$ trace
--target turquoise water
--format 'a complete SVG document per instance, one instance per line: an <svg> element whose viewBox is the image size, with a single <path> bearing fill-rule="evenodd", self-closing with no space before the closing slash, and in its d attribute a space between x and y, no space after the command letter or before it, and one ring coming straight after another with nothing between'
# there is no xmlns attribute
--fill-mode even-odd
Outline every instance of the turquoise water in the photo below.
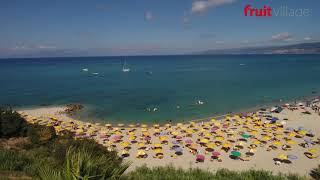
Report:
<svg viewBox="0 0 320 180"><path fill-rule="evenodd" d="M285 101L312 95L312 92L320 92L320 55L227 55L223 56L138 56L125 58L132 72L126 73L121 72L124 57L99 57L65 58L12 59L0 59L0 104L18 107L46 105L61 105L69 103L80 103L86 106L85 111L77 115L81 118L97 119L110 122L164 122L168 120L180 121L206 117L233 111L241 110L256 106L277 102L281 99ZM206 103L200 106L193 105L200 99ZM147 112L146 108L155 108L160 109L155 112ZM88 72L81 71L84 68L89 68ZM92 75L96 71L99 75Z"/></svg>

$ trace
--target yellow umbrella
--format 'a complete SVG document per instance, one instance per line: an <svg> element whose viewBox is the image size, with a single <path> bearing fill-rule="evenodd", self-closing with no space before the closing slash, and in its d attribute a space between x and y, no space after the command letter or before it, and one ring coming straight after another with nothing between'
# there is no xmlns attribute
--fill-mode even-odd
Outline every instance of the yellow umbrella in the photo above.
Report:
<svg viewBox="0 0 320 180"><path fill-rule="evenodd" d="M153 145L155 146L153 147L157 148L161 148L162 147L160 143L157 143Z"/></svg>
<svg viewBox="0 0 320 180"><path fill-rule="evenodd" d="M143 132L143 136L150 136L150 134L147 130L146 132Z"/></svg>
<svg viewBox="0 0 320 180"><path fill-rule="evenodd" d="M153 127L157 128L161 126L159 124L155 124L154 123Z"/></svg>
<svg viewBox="0 0 320 180"><path fill-rule="evenodd" d="M297 144L296 143L296 142L291 140L287 141L287 143L291 145Z"/></svg>
<svg viewBox="0 0 320 180"><path fill-rule="evenodd" d="M258 145L261 143L259 140L255 140L251 143Z"/></svg>
<svg viewBox="0 0 320 180"><path fill-rule="evenodd" d="M231 146L231 143L225 143L225 145L224 143L222 147L225 148L231 148L232 144Z"/></svg>
<svg viewBox="0 0 320 180"><path fill-rule="evenodd" d="M269 136L263 136L262 139L266 141L270 140L272 138Z"/></svg>
<svg viewBox="0 0 320 180"><path fill-rule="evenodd" d="M122 150L121 153L121 155L128 155L130 153L128 151L124 150Z"/></svg>
<svg viewBox="0 0 320 180"><path fill-rule="evenodd" d="M119 144L123 147L128 147L130 145L129 142L125 141L123 142L122 142Z"/></svg>
<svg viewBox="0 0 320 180"><path fill-rule="evenodd" d="M214 123L217 121L217 120L213 118L212 120L211 118L211 122Z"/></svg>
<svg viewBox="0 0 320 180"><path fill-rule="evenodd" d="M167 141L168 139L168 137L166 136L161 136L159 137L160 141Z"/></svg>
<svg viewBox="0 0 320 180"><path fill-rule="evenodd" d="M149 127L145 124L142 124L141 126L142 128L146 128Z"/></svg>
<svg viewBox="0 0 320 180"><path fill-rule="evenodd" d="M279 141L273 141L272 144L276 146L280 146L281 144L281 142Z"/></svg>
<svg viewBox="0 0 320 180"><path fill-rule="evenodd" d="M144 156L146 153L144 151L140 150L137 152L137 156Z"/></svg>
<svg viewBox="0 0 320 180"><path fill-rule="evenodd" d="M141 142L139 143L138 144L139 149L140 148L145 147L145 143Z"/></svg>
<svg viewBox="0 0 320 180"><path fill-rule="evenodd" d="M154 152L158 154L158 153L162 153L162 149L155 149Z"/></svg>
<svg viewBox="0 0 320 180"><path fill-rule="evenodd" d="M206 143L206 147L212 149L214 149L215 145L215 144L212 143L208 143L207 145Z"/></svg>
<svg viewBox="0 0 320 180"><path fill-rule="evenodd" d="M206 144L210 141L209 140L204 138L200 140L200 143Z"/></svg>
<svg viewBox="0 0 320 180"><path fill-rule="evenodd" d="M178 127L184 125L181 123L177 123L177 125Z"/></svg>
<svg viewBox="0 0 320 180"><path fill-rule="evenodd" d="M129 136L129 140L132 141L136 139L136 136Z"/></svg>
<svg viewBox="0 0 320 180"><path fill-rule="evenodd" d="M173 131L171 134L175 136L177 136L179 133L177 131Z"/></svg>
<svg viewBox="0 0 320 180"><path fill-rule="evenodd" d="M132 128L137 127L135 125L131 124L130 123L129 127Z"/></svg>
<svg viewBox="0 0 320 180"><path fill-rule="evenodd" d="M215 139L215 140L220 141L224 140L224 137L220 136L216 136Z"/></svg>
<svg viewBox="0 0 320 180"><path fill-rule="evenodd" d="M279 154L278 157L280 160L287 160L287 155L283 154Z"/></svg>
<svg viewBox="0 0 320 180"><path fill-rule="evenodd" d="M317 153L318 151L316 148L312 148L307 151L313 154Z"/></svg>
<svg viewBox="0 0 320 180"><path fill-rule="evenodd" d="M295 132L291 132L287 135L291 137L297 136L296 135L296 133Z"/></svg>
<svg viewBox="0 0 320 180"><path fill-rule="evenodd" d="M156 133L160 133L162 131L159 129L155 129L154 132Z"/></svg>

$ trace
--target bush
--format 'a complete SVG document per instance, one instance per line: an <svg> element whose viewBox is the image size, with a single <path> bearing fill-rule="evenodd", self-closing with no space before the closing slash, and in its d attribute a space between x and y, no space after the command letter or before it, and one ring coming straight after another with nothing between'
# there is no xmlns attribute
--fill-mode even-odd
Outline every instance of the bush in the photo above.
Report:
<svg viewBox="0 0 320 180"><path fill-rule="evenodd" d="M37 145L43 145L48 143L54 139L55 137L56 139L56 134L54 129L55 128L46 126L38 125L29 125L27 133L32 143L32 144Z"/></svg>
<svg viewBox="0 0 320 180"><path fill-rule="evenodd" d="M15 111L11 111L13 110L10 108L0 108L0 137L16 137L25 136L27 131L27 123L20 115L20 114Z"/></svg>
<svg viewBox="0 0 320 180"><path fill-rule="evenodd" d="M236 171L232 171L225 169L221 169L215 172L217 173L212 173L208 171L197 169L190 169L188 170L178 169L172 166L158 167L152 168L148 168L145 166L137 168L135 171L129 173L123 179L132 179L146 180L151 179L156 180L160 180L164 179L168 180L199 179L208 180L206 179L219 180L262 180L260 179L267 180L297 180L308 179L306 178L295 175L273 175L271 172L262 170Z"/></svg>
<svg viewBox="0 0 320 180"><path fill-rule="evenodd" d="M320 180L320 165L318 165L318 167L313 169L310 174L314 179L319 180Z"/></svg>
<svg viewBox="0 0 320 180"><path fill-rule="evenodd" d="M17 152L9 150L1 149L0 150L0 170L5 171L3 170L10 171L23 171L26 166L29 165L30 162L28 158L22 155Z"/></svg>

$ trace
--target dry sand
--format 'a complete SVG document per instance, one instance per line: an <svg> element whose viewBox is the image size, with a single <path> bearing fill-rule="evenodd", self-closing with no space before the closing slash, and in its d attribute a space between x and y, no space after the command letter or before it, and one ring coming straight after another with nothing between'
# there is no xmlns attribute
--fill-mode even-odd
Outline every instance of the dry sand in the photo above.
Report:
<svg viewBox="0 0 320 180"><path fill-rule="evenodd" d="M133 162L128 171L134 170L135 168L145 164L149 167L171 165L185 169L191 168L199 168L211 171L214 171L220 168L226 168L232 170L237 170L260 169L269 170L276 173L280 172L283 173L297 173L301 175L307 175L311 169L317 166L320 162L319 157L315 159L308 159L303 153L307 150L297 145L293 145L293 150L289 151L278 150L266 151L266 147L258 147L257 151L250 161L245 162L240 160L234 160L229 158L230 151L227 153L222 152L219 147L216 149L222 153L222 162L210 161L210 154L206 154L206 160L202 163L196 163L195 156L189 152L187 147L183 148L184 152L183 156L179 156L175 159L169 156L174 153L173 152L168 145L163 145L164 158L162 159L153 158L154 153L152 150L146 151L149 156L145 159L138 159L135 157L137 150L137 144L132 144L130 151L130 156L124 160ZM302 126L315 132L316 137L320 137L320 116L315 113L311 109L307 108L313 114L309 115L303 114L301 109L294 111L284 109L280 114L272 114L282 120L284 117L289 119L284 127L291 127L296 128ZM26 109L22 110L25 114L37 117L44 117L48 115L54 115L60 119L65 120L73 120L64 114L58 113L65 109L62 107L41 107L43 108ZM281 164L279 167L274 164L273 158L277 157L281 153L297 155L298 159L292 161L292 164ZM159 138L152 135L152 144L159 142ZM123 140L127 140L126 130L122 130L124 136ZM140 128L137 128L136 134L141 134ZM318 144L314 146L320 151L320 145ZM154 128L150 128L149 132L152 134ZM201 149L201 154L204 154L204 148ZM169 135L169 143L173 140ZM302 142L301 138L300 140L294 139L298 142ZM191 138L195 141L197 141L195 137ZM119 151L121 148L118 144ZM242 152L246 152L246 150L242 150ZM147 146L151 148L151 145Z"/></svg>

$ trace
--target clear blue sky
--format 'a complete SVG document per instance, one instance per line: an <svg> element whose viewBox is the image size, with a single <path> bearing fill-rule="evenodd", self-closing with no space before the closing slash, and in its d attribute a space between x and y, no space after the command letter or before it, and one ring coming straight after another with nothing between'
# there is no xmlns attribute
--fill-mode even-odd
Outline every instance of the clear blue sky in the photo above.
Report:
<svg viewBox="0 0 320 180"><path fill-rule="evenodd" d="M97 55L121 55L176 54L200 51L210 49L216 49L233 48L249 46L279 45L318 41L320 37L320 0L189 0L0 0L0 57L47 56L74 56ZM259 8L269 4L275 11L282 7L287 7L291 9L307 9L311 12L309 16L297 16L247 17L243 16L243 10L246 4L250 4L254 7Z"/></svg>

